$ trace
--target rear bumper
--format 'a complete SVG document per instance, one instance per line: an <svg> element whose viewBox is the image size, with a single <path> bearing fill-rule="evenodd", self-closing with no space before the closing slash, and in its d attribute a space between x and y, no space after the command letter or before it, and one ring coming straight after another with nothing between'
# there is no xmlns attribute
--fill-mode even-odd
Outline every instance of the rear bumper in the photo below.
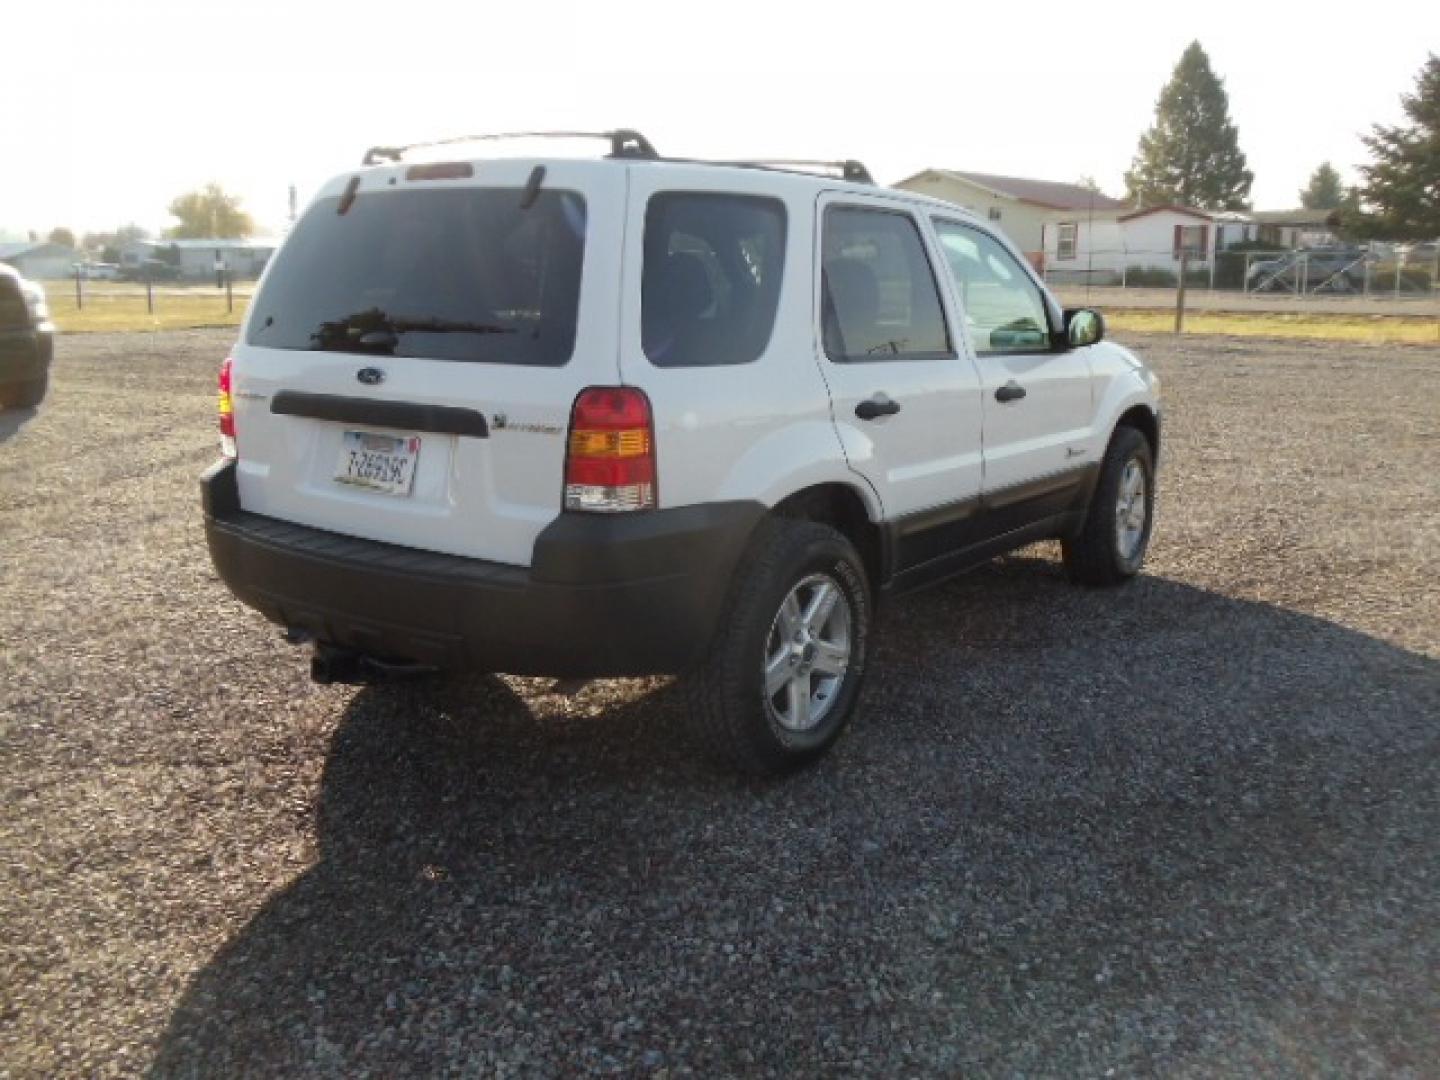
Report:
<svg viewBox="0 0 1440 1080"><path fill-rule="evenodd" d="M47 372L52 360L53 348L53 332L49 330L39 330L29 327L0 329L0 384L9 385L15 383L30 382L41 377Z"/></svg>
<svg viewBox="0 0 1440 1080"><path fill-rule="evenodd" d="M561 677L603 677L679 673L696 661L713 636L734 566L765 509L761 503L733 502L626 515L562 514L538 536L529 569L337 535L240 510L232 463L221 462L201 477L207 539L214 566L234 595L278 624L303 630L322 641L385 658L477 670Z"/></svg>

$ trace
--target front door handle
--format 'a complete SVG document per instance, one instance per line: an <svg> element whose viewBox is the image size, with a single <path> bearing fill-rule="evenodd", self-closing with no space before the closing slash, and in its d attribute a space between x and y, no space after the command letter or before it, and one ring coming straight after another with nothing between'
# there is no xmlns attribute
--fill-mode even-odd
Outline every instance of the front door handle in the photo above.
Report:
<svg viewBox="0 0 1440 1080"><path fill-rule="evenodd" d="M873 420L879 417L897 414L901 407L899 403L881 395L876 395L857 404L854 411L856 416L863 420Z"/></svg>
<svg viewBox="0 0 1440 1080"><path fill-rule="evenodd" d="M1026 396L1027 391L1012 379L1006 384L996 389L994 396L997 401L1004 403L1022 399Z"/></svg>

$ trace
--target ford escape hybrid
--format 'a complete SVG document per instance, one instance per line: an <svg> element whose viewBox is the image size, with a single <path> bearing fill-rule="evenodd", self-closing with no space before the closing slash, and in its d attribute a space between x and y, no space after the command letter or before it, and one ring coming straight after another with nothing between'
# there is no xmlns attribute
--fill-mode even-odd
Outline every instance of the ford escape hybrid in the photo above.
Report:
<svg viewBox="0 0 1440 1080"><path fill-rule="evenodd" d="M784 769L813 758L833 742L857 706L877 599L941 579L1031 541L1059 536L1071 577L1094 586L1121 582L1139 571L1151 532L1160 431L1156 378L1126 349L1106 341L1096 312L1062 310L1007 239L956 205L874 186L859 163L843 163L834 177L793 167L664 160L635 132L612 132L606 158L414 161L413 148L377 148L320 192L270 264L219 383L223 459L202 478L209 551L236 596L314 647L315 677L350 681L417 666L574 678L683 674L695 726L717 755L750 772Z"/></svg>

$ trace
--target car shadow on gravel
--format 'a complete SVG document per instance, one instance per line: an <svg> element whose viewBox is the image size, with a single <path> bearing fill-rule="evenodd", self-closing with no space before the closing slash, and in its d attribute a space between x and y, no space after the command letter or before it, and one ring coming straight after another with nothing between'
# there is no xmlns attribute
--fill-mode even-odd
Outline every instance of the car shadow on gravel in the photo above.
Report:
<svg viewBox="0 0 1440 1080"><path fill-rule="evenodd" d="M695 761L672 685L601 684L570 700L499 679L365 689L355 695L333 738L317 810L320 860L258 912L191 982L162 1040L156 1075L559 1072L820 1074L1204 1071L1423 1071L1435 1060L1440 982L1440 754L1440 664L1322 620L1149 577L1111 593L1071 589L1046 559L1011 558L956 583L894 604L878 640L862 721L826 761L783 782L741 782Z"/></svg>

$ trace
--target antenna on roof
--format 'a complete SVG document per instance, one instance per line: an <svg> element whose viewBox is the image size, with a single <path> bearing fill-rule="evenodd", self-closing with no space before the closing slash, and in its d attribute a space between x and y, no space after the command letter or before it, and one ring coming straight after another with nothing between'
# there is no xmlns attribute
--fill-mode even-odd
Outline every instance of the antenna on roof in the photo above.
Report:
<svg viewBox="0 0 1440 1080"><path fill-rule="evenodd" d="M362 165L375 165L386 161L398 163L407 152L417 149L444 146L470 142L533 138L602 139L610 143L610 158L658 159L659 154L645 136L633 129L616 129L602 132L556 131L541 131L506 133L491 133L420 142L399 146L372 146L365 154Z"/></svg>

